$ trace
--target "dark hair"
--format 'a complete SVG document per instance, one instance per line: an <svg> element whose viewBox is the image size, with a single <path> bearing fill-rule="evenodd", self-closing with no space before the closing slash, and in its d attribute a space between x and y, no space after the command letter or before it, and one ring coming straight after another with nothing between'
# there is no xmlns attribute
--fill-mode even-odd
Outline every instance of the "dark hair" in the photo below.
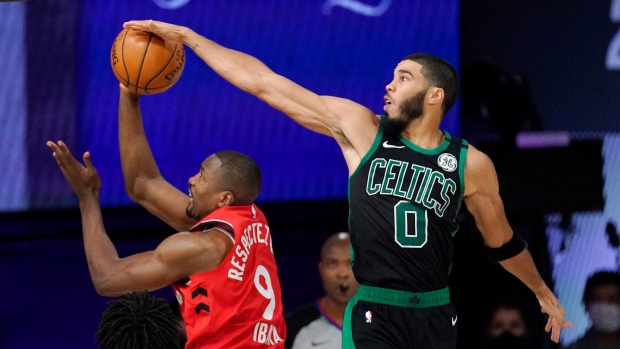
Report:
<svg viewBox="0 0 620 349"><path fill-rule="evenodd" d="M214 154L222 163L221 169L220 184L224 187L221 189L231 191L234 195L233 205L248 205L254 202L260 191L262 178L259 167L252 158L244 154L234 151L221 151Z"/></svg>
<svg viewBox="0 0 620 349"><path fill-rule="evenodd" d="M490 325L495 315L500 309L513 310L517 311L523 320L529 331L529 323L531 314L527 307L522 303L524 302L519 300L513 299L502 299L496 301L489 306L486 310L485 318L487 327Z"/></svg>
<svg viewBox="0 0 620 349"><path fill-rule="evenodd" d="M447 61L439 57L425 53L417 53L406 56L403 60L410 60L422 65L422 70L421 71L429 85L438 87L444 89L444 99L442 105L443 116L452 108L456 101L459 91L459 84L457 72L453 66Z"/></svg>
<svg viewBox="0 0 620 349"><path fill-rule="evenodd" d="M599 286L608 285L614 285L620 292L620 273L613 271L600 271L591 275L588 279L586 283L582 299L584 304L588 302L592 298L595 288Z"/></svg>
<svg viewBox="0 0 620 349"><path fill-rule="evenodd" d="M178 325L170 306L164 299L154 297L145 291L129 293L121 296L117 299L109 302L101 320L95 337L99 344L99 349L164 349L179 348Z"/></svg>

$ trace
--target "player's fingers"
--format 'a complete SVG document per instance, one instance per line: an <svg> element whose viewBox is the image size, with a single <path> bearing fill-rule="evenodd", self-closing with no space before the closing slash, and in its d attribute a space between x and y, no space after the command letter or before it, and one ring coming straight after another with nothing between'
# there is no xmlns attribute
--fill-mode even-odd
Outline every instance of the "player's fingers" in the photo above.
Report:
<svg viewBox="0 0 620 349"><path fill-rule="evenodd" d="M146 27L144 23L147 21L141 20L133 20L131 21L126 22L123 24L123 28L128 28L139 29L143 30L143 28L147 28Z"/></svg>
<svg viewBox="0 0 620 349"><path fill-rule="evenodd" d="M572 328L572 323L564 319L560 320L558 320L558 324L562 327L567 328Z"/></svg>
<svg viewBox="0 0 620 349"><path fill-rule="evenodd" d="M152 20L148 20L147 23L148 28L149 30L154 32L158 27L156 22Z"/></svg>
<svg viewBox="0 0 620 349"><path fill-rule="evenodd" d="M55 161L57 164L61 169L61 171L63 166L59 159L55 151L54 153L53 151L52 156L53 156Z"/></svg>
<svg viewBox="0 0 620 349"><path fill-rule="evenodd" d="M558 343L560 335L561 329L563 327L561 327L556 319L554 319L552 329L552 333L551 338L553 342Z"/></svg>
<svg viewBox="0 0 620 349"><path fill-rule="evenodd" d="M552 319L554 318L550 317L549 317L547 322L545 326L545 331L548 332L551 330L552 324Z"/></svg>
<svg viewBox="0 0 620 349"><path fill-rule="evenodd" d="M61 164L60 160L59 155L61 152L60 148L53 142L49 141L47 141L46 144L52 151L52 155L54 158L57 164L60 166Z"/></svg>
<svg viewBox="0 0 620 349"><path fill-rule="evenodd" d="M89 153L88 151L84 153L83 158L85 164L87 169L95 172L96 174L96 170L92 162L90 151Z"/></svg>
<svg viewBox="0 0 620 349"><path fill-rule="evenodd" d="M81 166L81 165L72 155L69 149L65 143L61 140L57 141L58 151L56 151L58 158L61 163L66 166L74 166L78 165Z"/></svg>
<svg viewBox="0 0 620 349"><path fill-rule="evenodd" d="M65 144L60 140L56 143L52 142L47 142L48 146L53 150L54 156L59 166L68 166L71 158L71 154Z"/></svg>
<svg viewBox="0 0 620 349"><path fill-rule="evenodd" d="M57 144L51 141L47 141L46 144L54 153L60 153L61 151Z"/></svg>
<svg viewBox="0 0 620 349"><path fill-rule="evenodd" d="M71 153L69 149L65 143L61 140L59 140L57 144L58 144L58 147L63 151L61 152L68 154L66 155L71 155Z"/></svg>

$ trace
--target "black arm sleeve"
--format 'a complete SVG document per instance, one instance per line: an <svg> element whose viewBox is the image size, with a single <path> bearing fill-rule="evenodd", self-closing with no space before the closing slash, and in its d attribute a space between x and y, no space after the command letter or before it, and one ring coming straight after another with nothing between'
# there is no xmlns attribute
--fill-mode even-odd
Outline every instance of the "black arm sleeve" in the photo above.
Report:
<svg viewBox="0 0 620 349"><path fill-rule="evenodd" d="M518 232L514 227L511 227L513 231L513 236L510 241L499 247L493 248L486 246L485 247L486 254L492 259L497 262L505 260L515 256L525 249L527 245Z"/></svg>

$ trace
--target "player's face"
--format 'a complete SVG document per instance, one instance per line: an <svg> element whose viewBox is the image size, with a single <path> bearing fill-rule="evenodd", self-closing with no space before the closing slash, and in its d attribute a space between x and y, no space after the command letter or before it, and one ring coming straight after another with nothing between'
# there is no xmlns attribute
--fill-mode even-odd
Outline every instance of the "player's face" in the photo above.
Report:
<svg viewBox="0 0 620 349"><path fill-rule="evenodd" d="M359 285L353 275L351 267L351 259L349 247L346 243L338 243L331 246L324 251L321 262L319 264L319 270L323 283L323 287L327 297L339 304L346 304L357 291Z"/></svg>
<svg viewBox="0 0 620 349"><path fill-rule="evenodd" d="M516 337L525 337L527 334L527 328L524 320L521 314L518 310L509 308L499 308L494 313L488 331L488 336L492 338L498 337L505 333L509 333Z"/></svg>
<svg viewBox="0 0 620 349"><path fill-rule="evenodd" d="M605 302L609 303L620 304L620 291L615 285L611 284L605 284L603 285L599 285L593 288L592 292L591 301Z"/></svg>
<svg viewBox="0 0 620 349"><path fill-rule="evenodd" d="M200 171L188 180L189 186L189 192L190 198L186 209L186 213L189 218L200 219L219 208L218 203L221 197L222 192L218 190L218 170L221 165L221 161L214 155L210 155L201 165Z"/></svg>
<svg viewBox="0 0 620 349"><path fill-rule="evenodd" d="M428 91L424 77L421 72L422 66L418 63L409 60L405 60L400 62L394 71L394 78L386 87L387 92L384 98L385 103L384 110L388 118L386 121L386 128L394 133L400 134L412 122L423 115L425 98Z"/></svg>

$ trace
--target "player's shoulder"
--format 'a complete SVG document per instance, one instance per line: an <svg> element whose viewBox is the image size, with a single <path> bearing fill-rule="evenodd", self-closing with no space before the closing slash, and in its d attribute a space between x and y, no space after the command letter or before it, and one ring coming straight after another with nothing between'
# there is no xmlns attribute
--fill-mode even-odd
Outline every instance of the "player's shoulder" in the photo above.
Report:
<svg viewBox="0 0 620 349"><path fill-rule="evenodd" d="M493 168L493 164L492 161L488 155L478 149L469 143L468 148L466 162L466 173L474 174L483 171L488 170Z"/></svg>

